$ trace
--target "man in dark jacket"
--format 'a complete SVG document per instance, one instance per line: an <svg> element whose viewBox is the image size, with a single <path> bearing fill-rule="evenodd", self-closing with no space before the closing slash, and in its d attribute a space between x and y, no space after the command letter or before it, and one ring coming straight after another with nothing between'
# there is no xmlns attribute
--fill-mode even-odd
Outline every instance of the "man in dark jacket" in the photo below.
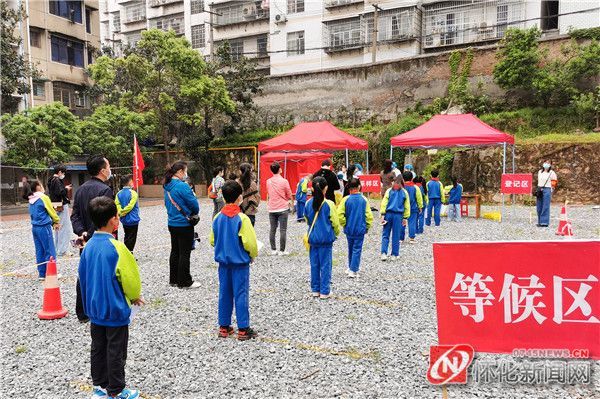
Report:
<svg viewBox="0 0 600 399"><path fill-rule="evenodd" d="M68 197L68 192L71 188L71 185L65 186L63 180L66 174L66 168L62 165L58 165L54 167L54 174L48 181L48 194L52 202L56 204L61 204L62 208L57 209L57 212L60 219L60 229L55 232L55 244L57 256L61 256L70 254L70 242L73 231L69 216L69 207L70 201Z"/></svg>
<svg viewBox="0 0 600 399"><path fill-rule="evenodd" d="M322 163L321 169L315 173L314 172L314 177L322 177L326 179L328 187L325 195L326 199L333 201L335 204L335 191L340 189L339 181L336 174L330 169L332 164L330 159L325 159Z"/></svg>
<svg viewBox="0 0 600 399"><path fill-rule="evenodd" d="M73 211L71 217L72 226L75 233L79 237L78 241L82 242L86 242L90 239L94 232L95 228L88 211L88 207L91 200L95 198L105 196L114 199L114 193L111 187L106 184L111 176L110 164L106 158L100 155L94 155L87 160L87 169L92 178L79 187L75 193L73 203ZM79 279L77 282L76 314L80 322L84 323L90 320L84 313L79 282Z"/></svg>

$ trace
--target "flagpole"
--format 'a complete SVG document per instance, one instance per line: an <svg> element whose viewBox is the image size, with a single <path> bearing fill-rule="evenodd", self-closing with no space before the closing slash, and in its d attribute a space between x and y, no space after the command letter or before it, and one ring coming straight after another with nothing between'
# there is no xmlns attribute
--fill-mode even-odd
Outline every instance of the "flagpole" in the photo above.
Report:
<svg viewBox="0 0 600 399"><path fill-rule="evenodd" d="M133 151L134 161L134 170L135 186L135 190L139 190L138 172L137 153L137 148L138 148L136 136L134 134L134 147Z"/></svg>

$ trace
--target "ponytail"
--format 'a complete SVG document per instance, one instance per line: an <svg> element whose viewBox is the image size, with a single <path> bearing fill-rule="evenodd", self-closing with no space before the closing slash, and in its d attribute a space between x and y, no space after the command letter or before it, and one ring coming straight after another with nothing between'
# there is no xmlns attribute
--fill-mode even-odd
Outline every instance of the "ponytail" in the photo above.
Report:
<svg viewBox="0 0 600 399"><path fill-rule="evenodd" d="M185 170L187 167L187 163L183 161L177 161L172 164L170 168L168 168L165 174L164 179L164 185L166 185L170 183L174 175L180 170Z"/></svg>
<svg viewBox="0 0 600 399"><path fill-rule="evenodd" d="M325 178L319 176L314 178L312 182L313 192L313 201L312 206L314 211L317 212L320 208L325 199L323 189L327 187L327 182Z"/></svg>
<svg viewBox="0 0 600 399"><path fill-rule="evenodd" d="M348 182L354 177L354 173L356 170L357 169L355 164L351 165L347 168L347 177L346 179Z"/></svg>
<svg viewBox="0 0 600 399"><path fill-rule="evenodd" d="M241 174L239 179L241 184L244 191L248 190L251 184L252 176L252 166L248 163L242 163L240 166L240 170Z"/></svg>

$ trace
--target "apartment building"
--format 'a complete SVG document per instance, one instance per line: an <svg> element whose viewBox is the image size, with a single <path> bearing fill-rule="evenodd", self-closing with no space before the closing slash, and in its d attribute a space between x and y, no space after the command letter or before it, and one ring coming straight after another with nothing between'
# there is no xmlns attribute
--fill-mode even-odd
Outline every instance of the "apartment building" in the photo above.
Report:
<svg viewBox="0 0 600 399"><path fill-rule="evenodd" d="M501 39L508 28L539 26L546 36L565 34L572 28L586 28L600 26L600 9L597 0L461 0L445 1L423 0L144 0L101 0L100 18L103 44L113 47L118 55L126 45L134 46L145 28L171 29L187 37L193 47L208 57L225 41L229 42L233 57L257 57L259 68L272 75L291 74L334 68L355 66L404 58L466 46L492 44Z"/></svg>
<svg viewBox="0 0 600 399"><path fill-rule="evenodd" d="M100 32L98 6L98 0L9 0L8 5L17 9L21 5L28 16L16 29L23 40L23 52L37 68L40 73L40 78L31 82L31 93L23 99L21 109L58 101L70 108L76 114L85 114L91 108L91 100L85 92L85 88L91 82L83 69L93 62L100 48Z"/></svg>

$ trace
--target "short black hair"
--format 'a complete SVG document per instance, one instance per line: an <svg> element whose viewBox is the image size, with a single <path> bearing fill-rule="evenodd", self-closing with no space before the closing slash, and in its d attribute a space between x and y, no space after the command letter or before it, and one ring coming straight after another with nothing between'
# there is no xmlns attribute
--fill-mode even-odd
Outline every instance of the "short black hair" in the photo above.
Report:
<svg viewBox="0 0 600 399"><path fill-rule="evenodd" d="M89 174L93 177L97 176L100 172L101 170L105 168L107 164L106 159L103 155L94 155L90 157L89 157L86 163L87 169Z"/></svg>
<svg viewBox="0 0 600 399"><path fill-rule="evenodd" d="M275 174L279 172L281 167L280 166L279 162L275 161L270 165L270 169L273 174Z"/></svg>
<svg viewBox="0 0 600 399"><path fill-rule="evenodd" d="M238 178L237 174L233 173L230 173L228 177L229 180L236 180Z"/></svg>
<svg viewBox="0 0 600 399"><path fill-rule="evenodd" d="M220 172L224 171L224 168L222 166L218 166L213 169L213 177L217 177L217 176Z"/></svg>
<svg viewBox="0 0 600 399"><path fill-rule="evenodd" d="M431 171L431 175L433 178L437 178L439 174L438 170L433 170Z"/></svg>
<svg viewBox="0 0 600 399"><path fill-rule="evenodd" d="M330 159L325 159L324 161L323 159L321 166L331 166L332 163Z"/></svg>
<svg viewBox="0 0 600 399"><path fill-rule="evenodd" d="M115 202L111 198L104 196L100 197L97 197L91 200L88 207L88 211L91 219L97 229L103 228L108 224L109 220L116 216L117 216L117 208Z"/></svg>
<svg viewBox="0 0 600 399"><path fill-rule="evenodd" d="M126 175L125 175L120 178L120 183L122 187L123 187L127 186L129 182L133 180L133 176L130 174Z"/></svg>
<svg viewBox="0 0 600 399"><path fill-rule="evenodd" d="M360 188L361 187L361 183L359 179L357 178L352 178L348 183L348 190Z"/></svg>
<svg viewBox="0 0 600 399"><path fill-rule="evenodd" d="M54 169L54 174L57 174L61 172L66 174L67 170L65 166L61 164L57 164L59 165L55 165L53 169Z"/></svg>
<svg viewBox="0 0 600 399"><path fill-rule="evenodd" d="M408 171L404 171L402 174L402 176L405 182L413 181L413 176L412 172Z"/></svg>
<svg viewBox="0 0 600 399"><path fill-rule="evenodd" d="M230 204L235 202L239 197L242 193L242 188L238 182L233 180L229 180L224 183L221 189L223 197L226 203Z"/></svg>

